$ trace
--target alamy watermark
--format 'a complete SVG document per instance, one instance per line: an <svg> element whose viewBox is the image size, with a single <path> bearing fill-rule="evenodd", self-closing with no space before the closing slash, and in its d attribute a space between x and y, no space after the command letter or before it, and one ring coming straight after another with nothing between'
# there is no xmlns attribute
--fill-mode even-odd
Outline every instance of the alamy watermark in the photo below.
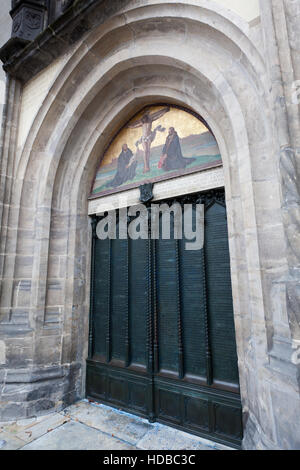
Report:
<svg viewBox="0 0 300 470"><path fill-rule="evenodd" d="M156 240L160 239L167 240L173 239L178 240L185 239L185 249L189 251L200 250L203 248L204 240L204 204L184 204L183 206L175 202L170 207L167 203L157 204L153 204L148 208L143 204L121 208L117 217L117 211L113 209L106 214L98 223L96 229L96 234L99 240L113 239L111 240L119 239L146 240L151 239Z"/></svg>

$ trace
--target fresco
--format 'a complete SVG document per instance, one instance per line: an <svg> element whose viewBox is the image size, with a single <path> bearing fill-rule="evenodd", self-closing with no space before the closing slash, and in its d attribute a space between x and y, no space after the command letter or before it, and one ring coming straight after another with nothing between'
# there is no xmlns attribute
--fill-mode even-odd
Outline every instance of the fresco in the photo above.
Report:
<svg viewBox="0 0 300 470"><path fill-rule="evenodd" d="M129 189L146 183L159 181L217 166L222 164L220 152L216 140L202 120L187 110L173 106L150 106L146 108L133 118L127 124L117 135L105 153L101 158L90 198L96 197Z"/></svg>

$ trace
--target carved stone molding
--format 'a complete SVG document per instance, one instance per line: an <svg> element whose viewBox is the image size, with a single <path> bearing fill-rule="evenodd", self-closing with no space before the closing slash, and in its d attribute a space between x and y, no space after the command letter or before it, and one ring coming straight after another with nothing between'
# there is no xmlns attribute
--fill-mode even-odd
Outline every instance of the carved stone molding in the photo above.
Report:
<svg viewBox="0 0 300 470"><path fill-rule="evenodd" d="M26 3L33 5L42 6L46 6L47 4L47 0L12 0L11 5L12 3L12 11L16 8L20 6L21 4Z"/></svg>

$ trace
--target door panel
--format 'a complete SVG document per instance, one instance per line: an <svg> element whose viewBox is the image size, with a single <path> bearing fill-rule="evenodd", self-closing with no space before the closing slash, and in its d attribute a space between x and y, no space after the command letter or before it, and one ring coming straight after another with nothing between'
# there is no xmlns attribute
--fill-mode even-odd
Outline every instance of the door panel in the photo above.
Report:
<svg viewBox="0 0 300 470"><path fill-rule="evenodd" d="M230 266L226 217L226 209L224 205L219 203L214 203L208 207L205 213L205 260L207 299L209 317L209 338L211 347L213 378L214 381L222 381L235 384L238 384L238 374L233 311L233 307L231 289Z"/></svg>
<svg viewBox="0 0 300 470"><path fill-rule="evenodd" d="M105 357L106 353L106 338L107 314L109 307L110 286L109 281L109 276L108 274L110 269L109 240L103 240L102 243L95 243L94 251L94 260L92 261L94 265L94 273L92 286L94 294L91 300L91 308L93 312L92 329L93 327L93 350L92 355L95 356Z"/></svg>
<svg viewBox="0 0 300 470"><path fill-rule="evenodd" d="M111 299L110 320L111 326L110 330L111 352L111 359L125 362L126 358L126 342L127 328L128 306L127 255L127 240L111 240Z"/></svg>
<svg viewBox="0 0 300 470"><path fill-rule="evenodd" d="M241 412L230 277L230 265L224 192L220 190L176 199L180 204L205 204L204 248L197 251L185 250L186 239L174 240L173 227L171 222L171 239L145 240L99 240L94 236L93 243L90 336L89 358L87 362L87 396L135 413L217 441L239 447L242 436ZM174 201L165 201L171 205Z"/></svg>
<svg viewBox="0 0 300 470"><path fill-rule="evenodd" d="M143 240L128 240L129 252L129 271L128 275L129 283L129 344L130 345L129 364L138 364L147 367L147 351L145 347L147 343L147 321L148 299L148 250L147 241Z"/></svg>
<svg viewBox="0 0 300 470"><path fill-rule="evenodd" d="M185 250L185 244L187 240L185 238L179 242L180 257L180 285L181 305L182 327L183 356L184 358L184 374L190 377L206 379L206 350L205 327L205 292L203 288L205 280L203 266L203 250L199 251L189 251Z"/></svg>
<svg viewBox="0 0 300 470"><path fill-rule="evenodd" d="M159 372L167 375L171 373L178 375L179 368L178 357L179 352L178 331L178 312L176 260L174 256L176 241L172 240L159 240L156 242L157 250L157 270L156 275L157 279L156 288L158 317Z"/></svg>

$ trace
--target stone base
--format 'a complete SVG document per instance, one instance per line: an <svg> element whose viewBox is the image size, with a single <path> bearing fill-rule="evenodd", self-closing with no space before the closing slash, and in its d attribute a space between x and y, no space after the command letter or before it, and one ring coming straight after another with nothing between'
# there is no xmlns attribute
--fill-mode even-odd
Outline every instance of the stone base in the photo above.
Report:
<svg viewBox="0 0 300 470"><path fill-rule="evenodd" d="M81 398L78 384L81 374L81 364L73 364L71 365L54 367L45 369L23 370L8 370L6 374L6 383L2 386L1 395L0 422L26 418L30 418L46 414L55 411L59 411L63 409Z"/></svg>

